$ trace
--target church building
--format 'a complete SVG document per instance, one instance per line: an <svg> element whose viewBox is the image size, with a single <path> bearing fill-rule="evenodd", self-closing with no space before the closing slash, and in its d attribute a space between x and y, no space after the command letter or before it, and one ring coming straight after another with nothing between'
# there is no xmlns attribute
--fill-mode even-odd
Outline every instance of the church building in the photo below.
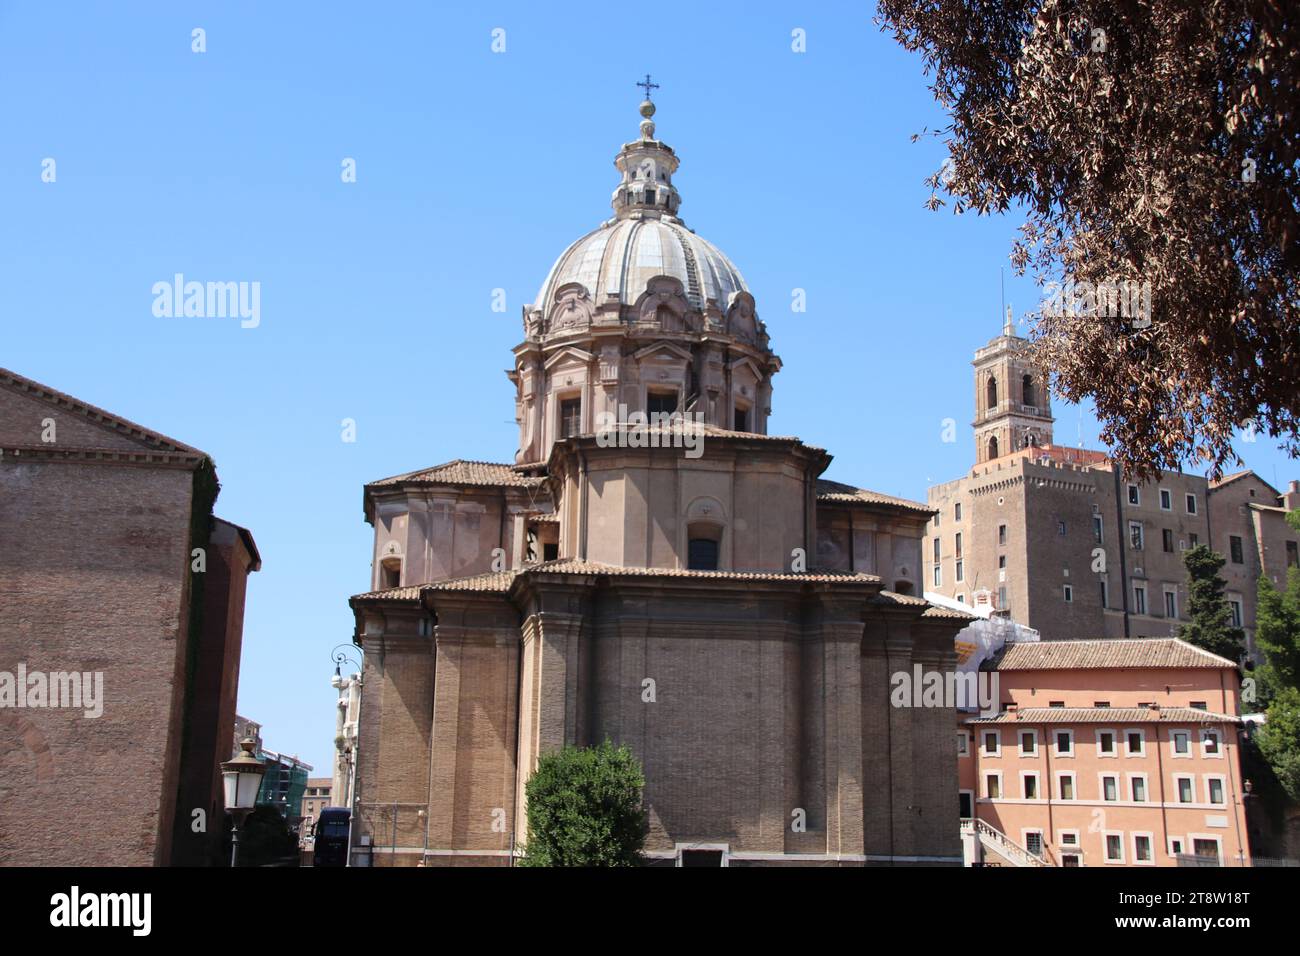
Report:
<svg viewBox="0 0 1300 956"><path fill-rule="evenodd" d="M767 432L779 359L739 269L680 219L676 152L655 137L654 104L642 102L640 136L617 153L612 217L562 251L528 307L511 372L520 444L508 464L456 460L365 485L364 517L374 528L371 588L349 600L365 662L357 758L355 845L367 847L374 865L509 865L528 839L524 786L540 754L569 745L626 744L644 767L648 862L660 865L959 865L952 706L891 706L891 677L954 671L954 635L971 617L924 601L922 544L931 507L819 478L832 460L826 450Z"/></svg>

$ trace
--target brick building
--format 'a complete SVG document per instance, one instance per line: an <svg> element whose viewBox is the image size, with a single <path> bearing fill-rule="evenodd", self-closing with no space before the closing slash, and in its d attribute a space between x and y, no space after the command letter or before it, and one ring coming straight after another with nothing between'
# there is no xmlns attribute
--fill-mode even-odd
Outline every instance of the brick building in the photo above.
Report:
<svg viewBox="0 0 1300 956"><path fill-rule="evenodd" d="M1285 514L1300 507L1300 483L1292 481L1284 494L1248 470L1213 481L1194 474L1166 472L1158 480L1132 483L1100 452L1053 444L1053 420L1044 375L1025 359L1026 340L1015 335L1009 319L1001 334L976 352L974 360L976 463L967 476L929 488L928 503L936 510L924 540L925 590L973 604L977 593L987 592L996 606L1049 639L1067 636L1171 636L1188 616L1184 550L1205 543L1226 557L1227 596L1253 650L1257 580L1264 573L1284 587L1286 568L1300 561L1296 546L1300 535L1286 523Z"/></svg>
<svg viewBox="0 0 1300 956"><path fill-rule="evenodd" d="M1232 662L1173 638L1066 640L1004 644L981 668L999 678L1000 705L997 713L964 717L958 727L958 759L964 852L967 860L1011 866L1172 866L1191 861L1213 865L1248 866L1250 855L1239 753L1239 672Z"/></svg>
<svg viewBox="0 0 1300 956"><path fill-rule="evenodd" d="M639 138L618 152L614 217L567 248L523 315L524 333L511 373L521 439L512 464L458 461L370 483L364 490L365 517L374 526L371 590L350 599L364 664L355 792L357 846L371 843L375 865L504 865L527 838L524 785L542 752L609 739L630 746L645 768L649 859L663 865L852 864L953 864L961 859L951 814L956 768L951 755L952 709L889 706L891 673L953 667L953 636L969 617L921 600L921 541L931 512L923 505L820 479L831 455L798 440L767 435L773 376L781 367L740 273L723 254L680 222L674 150L656 139L648 101Z"/></svg>
<svg viewBox="0 0 1300 956"><path fill-rule="evenodd" d="M205 453L12 372L0 369L0 619L6 623L0 634L0 865L143 865L207 861L220 837L219 768L233 725L246 577L260 565L251 534L211 515L218 487L213 464ZM195 809L207 816L206 833L196 833L190 825ZM96 707L87 710L87 692L97 697Z"/></svg>

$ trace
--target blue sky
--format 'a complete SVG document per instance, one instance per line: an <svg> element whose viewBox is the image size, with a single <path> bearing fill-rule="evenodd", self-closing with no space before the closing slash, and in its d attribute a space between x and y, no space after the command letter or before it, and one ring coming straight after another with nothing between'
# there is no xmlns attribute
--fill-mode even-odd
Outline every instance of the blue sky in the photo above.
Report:
<svg viewBox="0 0 1300 956"><path fill-rule="evenodd" d="M682 219L728 254L745 275L785 368L776 379L771 430L829 448L836 456L827 477L919 499L929 483L959 477L973 462L971 352L999 331L999 270L1006 266L1006 298L1022 312L1038 297L1006 264L1018 217L984 219L926 211L924 178L942 162L942 145L910 135L943 124L916 59L874 28L870 3L660 3L651 6L601 3L524 4L139 3L68 6L0 2L0 274L4 289L0 364L210 452L223 484L217 513L254 531L265 565L249 582L239 712L263 723L267 744L329 770L334 713L329 650L352 634L347 597L368 587L371 530L361 514L364 482L459 457L509 462L516 444L509 350L521 338L520 315L563 247L610 215L614 152L637 133L638 78L655 75L658 134L681 156ZM180 272L191 280L260 282L262 321L154 317L152 286ZM1239 447L1247 464L1276 485L1300 471L1264 438ZM1058 442L1096 446L1097 427L1089 413L1056 403ZM958 442L941 442L942 419L958 421ZM342 418L357 420L356 443L340 440ZM341 163L356 160L357 183L341 183ZM807 312L791 312L793 289L806 289ZM191 52L193 28L205 29L207 52ZM793 29L806 30L806 53L791 52ZM506 290L507 313L491 311L495 288ZM505 53L491 52L493 29L505 29ZM41 182L44 159L55 159L56 182Z"/></svg>

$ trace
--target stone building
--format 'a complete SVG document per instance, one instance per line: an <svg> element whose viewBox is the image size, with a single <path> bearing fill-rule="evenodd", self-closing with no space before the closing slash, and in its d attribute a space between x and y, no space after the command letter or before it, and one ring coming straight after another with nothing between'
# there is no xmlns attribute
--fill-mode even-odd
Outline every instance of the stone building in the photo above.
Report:
<svg viewBox="0 0 1300 956"><path fill-rule="evenodd" d="M375 865L503 865L527 838L523 787L541 752L609 739L630 746L645 768L649 858L661 864L927 864L961 860L951 809L956 789L951 707L892 708L890 674L954 667L953 634L969 619L961 612L932 607L921 598L921 541L931 512L926 506L820 479L832 456L795 438L767 434L773 378L781 366L741 274L723 254L678 218L677 155L656 137L647 101L639 138L618 151L614 216L564 250L523 315L524 332L511 372L520 437L513 464L457 461L373 482L364 490L364 514L375 530L371 590L351 599L364 666L356 787L356 843L373 846Z"/></svg>
<svg viewBox="0 0 1300 956"><path fill-rule="evenodd" d="M142 865L209 862L220 850L220 767L233 727L247 575L261 565L250 533L211 515L219 485L207 454L5 369L0 369L0 619L6 623L0 631L0 865ZM196 810L206 815L206 832L197 834L191 824Z"/></svg>
<svg viewBox="0 0 1300 956"><path fill-rule="evenodd" d="M985 598L1049 640L1069 636L1122 637L1171 636L1188 616L1184 550L1205 543L1225 556L1229 600L1252 648L1257 580L1264 573L1283 586L1287 567L1296 565L1299 534L1286 523L1285 514L1300 507L1300 484L1293 480L1284 494L1248 470L1213 481L1194 474L1165 472L1159 479L1141 483L1130 482L1102 452L1053 444L1053 420L1045 376L1025 359L1026 339L1016 336L1008 318L1002 334L974 353L976 463L967 476L929 488L928 502L935 511L924 540L925 590L970 603Z"/></svg>

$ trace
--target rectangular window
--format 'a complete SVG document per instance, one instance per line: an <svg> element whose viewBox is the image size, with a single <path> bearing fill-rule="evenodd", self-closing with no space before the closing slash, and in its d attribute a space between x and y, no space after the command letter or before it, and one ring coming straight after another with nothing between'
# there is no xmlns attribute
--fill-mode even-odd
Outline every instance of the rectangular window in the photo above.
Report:
<svg viewBox="0 0 1300 956"><path fill-rule="evenodd" d="M1025 757L1032 757L1037 756L1037 734L1033 731L1022 731L1019 736L1020 742L1020 756Z"/></svg>
<svg viewBox="0 0 1300 956"><path fill-rule="evenodd" d="M1202 739L1203 755L1207 757L1216 757L1220 755L1220 741L1219 732L1215 730L1202 730Z"/></svg>
<svg viewBox="0 0 1300 956"><path fill-rule="evenodd" d="M1141 522L1131 521L1129 524L1130 542L1132 550L1143 551L1144 539L1143 528Z"/></svg>
<svg viewBox="0 0 1300 956"><path fill-rule="evenodd" d="M1177 598L1176 593L1169 591L1164 591L1165 615L1168 618L1178 618L1177 605Z"/></svg>
<svg viewBox="0 0 1300 956"><path fill-rule="evenodd" d="M1123 863L1123 845L1122 834L1114 833L1107 833L1105 836L1105 858L1107 862L1112 862Z"/></svg>
<svg viewBox="0 0 1300 956"><path fill-rule="evenodd" d="M1106 756L1115 756L1115 736L1114 731L1104 730L1097 733L1097 750L1099 755Z"/></svg>
<svg viewBox="0 0 1300 956"><path fill-rule="evenodd" d="M1069 730L1058 730L1055 734L1056 754L1059 756L1073 756L1073 731Z"/></svg>
<svg viewBox="0 0 1300 956"><path fill-rule="evenodd" d="M1132 802L1146 802L1147 799L1146 782L1145 778L1135 776L1130 778L1130 789Z"/></svg>
<svg viewBox="0 0 1300 956"><path fill-rule="evenodd" d="M1194 533L1189 533L1188 540L1188 547L1196 547L1199 543L1199 538L1198 534Z"/></svg>
<svg viewBox="0 0 1300 956"><path fill-rule="evenodd" d="M969 739L966 733L962 732L957 734L957 751L959 756L964 756L968 754L969 748Z"/></svg>
<svg viewBox="0 0 1300 956"><path fill-rule="evenodd" d="M1058 782L1059 799L1064 800L1075 800L1075 779L1073 773L1060 775Z"/></svg>
<svg viewBox="0 0 1300 956"><path fill-rule="evenodd" d="M1008 609L1008 605L1007 590L1005 586L1000 586L998 590L998 609Z"/></svg>
<svg viewBox="0 0 1300 956"><path fill-rule="evenodd" d="M1126 752L1126 756L1131 757L1139 757L1144 756L1145 733L1141 730L1127 730L1125 734Z"/></svg>
<svg viewBox="0 0 1300 956"><path fill-rule="evenodd" d="M1042 857L1043 844L1041 832L1035 831L1026 831L1024 835L1025 837L1025 846L1029 853L1037 857Z"/></svg>
<svg viewBox="0 0 1300 956"><path fill-rule="evenodd" d="M1035 800L1039 798L1038 787L1038 774L1030 772L1023 775L1022 779L1024 794L1024 799Z"/></svg>
<svg viewBox="0 0 1300 956"><path fill-rule="evenodd" d="M956 502L954 505L954 520L958 522L962 521L962 506L961 502Z"/></svg>
<svg viewBox="0 0 1300 956"><path fill-rule="evenodd" d="M1101 778L1101 796L1103 801L1112 802L1118 801L1118 777L1114 775L1103 775Z"/></svg>
<svg viewBox="0 0 1300 956"><path fill-rule="evenodd" d="M933 563L939 563L941 559L941 543L940 538L936 536L933 541Z"/></svg>
<svg viewBox="0 0 1300 956"><path fill-rule="evenodd" d="M960 532L955 534L954 538L955 550L955 557L960 559L963 555L962 548L962 535Z"/></svg>
<svg viewBox="0 0 1300 956"><path fill-rule="evenodd" d="M1140 492L1138 486L1130 483L1127 487L1128 499L1129 504L1136 506L1140 505Z"/></svg>
<svg viewBox="0 0 1300 956"><path fill-rule="evenodd" d="M1152 862L1151 849L1151 836L1143 834L1134 834L1134 858L1136 863L1147 863Z"/></svg>
<svg viewBox="0 0 1300 956"><path fill-rule="evenodd" d="M1066 603L1072 603L1072 585L1063 585L1063 598Z"/></svg>
<svg viewBox="0 0 1300 956"><path fill-rule="evenodd" d="M1242 603L1240 599L1236 598L1229 598L1229 603L1231 611L1233 626L1238 628L1242 627Z"/></svg>
<svg viewBox="0 0 1300 956"><path fill-rule="evenodd" d="M983 753L987 756L1000 756L1000 734L996 731L986 731L983 736Z"/></svg>
<svg viewBox="0 0 1300 956"><path fill-rule="evenodd" d="M1193 779L1189 776L1180 776L1175 779L1178 803L1194 803L1194 798Z"/></svg>
<svg viewBox="0 0 1300 956"><path fill-rule="evenodd" d="M1233 535L1235 536L1230 536L1230 558L1233 564L1244 564L1243 544L1242 537Z"/></svg>
<svg viewBox="0 0 1300 956"><path fill-rule="evenodd" d="M647 396L647 413L652 416L656 414L663 415L671 415L677 411L677 393L673 392L649 392Z"/></svg>
<svg viewBox="0 0 1300 956"><path fill-rule="evenodd" d="M1067 527L1066 522L1062 521L1058 521L1058 536L1065 536L1067 533Z"/></svg>
<svg viewBox="0 0 1300 956"><path fill-rule="evenodd" d="M1099 581L1100 587L1100 595L1101 607L1104 609L1109 607L1108 598L1108 583L1105 579Z"/></svg>
<svg viewBox="0 0 1300 956"><path fill-rule="evenodd" d="M942 582L941 565L935 565L933 569L933 584L936 588L941 586Z"/></svg>
<svg viewBox="0 0 1300 956"><path fill-rule="evenodd" d="M1134 585L1134 613L1143 615L1147 613L1146 600L1146 587L1142 585Z"/></svg>
<svg viewBox="0 0 1300 956"><path fill-rule="evenodd" d="M1160 489L1159 493L1160 505L1160 509L1164 511L1172 511L1172 497L1171 492L1167 489Z"/></svg>
<svg viewBox="0 0 1300 956"><path fill-rule="evenodd" d="M1288 541L1285 543L1286 549L1286 563L1288 567L1296 567L1300 566L1300 545L1295 541Z"/></svg>
<svg viewBox="0 0 1300 956"><path fill-rule="evenodd" d="M955 580L961 583L964 579L964 563L961 559L955 562Z"/></svg>
<svg viewBox="0 0 1300 956"><path fill-rule="evenodd" d="M745 432L749 431L748 418L748 409L737 407L734 411L734 430L740 432Z"/></svg>
<svg viewBox="0 0 1300 956"><path fill-rule="evenodd" d="M1218 861L1220 859L1219 844L1217 840L1209 839L1198 839L1194 838L1192 842L1193 846L1193 854L1197 857L1202 857Z"/></svg>
<svg viewBox="0 0 1300 956"><path fill-rule="evenodd" d="M1174 537L1172 529L1162 529L1162 548L1165 553L1172 553L1174 550Z"/></svg>
<svg viewBox="0 0 1300 956"><path fill-rule="evenodd" d="M581 434L581 401L579 397L561 400L561 437L565 438Z"/></svg>
<svg viewBox="0 0 1300 956"><path fill-rule="evenodd" d="M1222 805L1225 803L1224 794L1224 783L1222 779L1215 777L1208 777L1207 784L1208 802L1213 805Z"/></svg>
<svg viewBox="0 0 1300 956"><path fill-rule="evenodd" d="M1005 569L1007 565L1006 555L999 555L998 563L999 569Z"/></svg>
<svg viewBox="0 0 1300 956"><path fill-rule="evenodd" d="M1195 494L1186 494L1186 514L1193 515L1197 514L1197 500Z"/></svg>
<svg viewBox="0 0 1300 956"><path fill-rule="evenodd" d="M1208 710L1208 706L1206 701L1189 701L1189 707L1191 708L1203 711Z"/></svg>
<svg viewBox="0 0 1300 956"><path fill-rule="evenodd" d="M1101 543L1103 542L1103 523L1101 515L1093 515L1093 531L1096 542Z"/></svg>
<svg viewBox="0 0 1300 956"><path fill-rule="evenodd" d="M998 545L1004 545L1007 543L1007 525L1001 524L998 528Z"/></svg>
<svg viewBox="0 0 1300 956"><path fill-rule="evenodd" d="M1000 775L996 773L988 773L985 778L986 796L989 799L1000 799Z"/></svg>
<svg viewBox="0 0 1300 956"><path fill-rule="evenodd" d="M1175 756L1186 756L1190 755L1190 734L1186 731L1174 731L1172 735L1172 750Z"/></svg>

